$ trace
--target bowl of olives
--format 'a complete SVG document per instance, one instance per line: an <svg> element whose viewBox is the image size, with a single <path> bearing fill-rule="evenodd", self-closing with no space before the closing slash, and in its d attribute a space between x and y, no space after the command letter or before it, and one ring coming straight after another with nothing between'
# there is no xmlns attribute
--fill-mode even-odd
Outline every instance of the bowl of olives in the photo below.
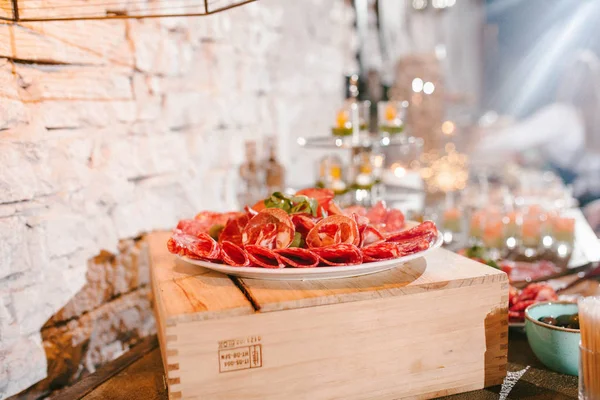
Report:
<svg viewBox="0 0 600 400"><path fill-rule="evenodd" d="M578 376L580 332L579 327L578 307L576 303L553 301L549 302L537 303L528 307L525 311L525 330L530 347L538 359L547 367L555 371L571 375Z"/></svg>

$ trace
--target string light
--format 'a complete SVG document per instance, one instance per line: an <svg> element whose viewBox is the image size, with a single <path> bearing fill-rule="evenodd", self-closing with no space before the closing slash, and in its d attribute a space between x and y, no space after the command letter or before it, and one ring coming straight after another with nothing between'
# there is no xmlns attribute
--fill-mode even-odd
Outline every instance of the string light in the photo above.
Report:
<svg viewBox="0 0 600 400"><path fill-rule="evenodd" d="M430 192L447 192L464 189L468 180L468 169L467 167L468 157L457 152L454 144L448 143L445 147L445 154L441 155L436 151L432 151L427 153L423 153L421 159L429 165L421 169L421 176L425 181Z"/></svg>
<svg viewBox="0 0 600 400"><path fill-rule="evenodd" d="M420 78L414 78L412 82L412 90L416 93L423 91L424 87L424 83L422 79Z"/></svg>
<svg viewBox="0 0 600 400"><path fill-rule="evenodd" d="M412 3L412 7L416 10L424 10L426 7L427 9L428 4L427 0L413 0Z"/></svg>
<svg viewBox="0 0 600 400"><path fill-rule="evenodd" d="M425 82L422 88L424 93L429 95L433 93L435 89L435 85L431 82Z"/></svg>

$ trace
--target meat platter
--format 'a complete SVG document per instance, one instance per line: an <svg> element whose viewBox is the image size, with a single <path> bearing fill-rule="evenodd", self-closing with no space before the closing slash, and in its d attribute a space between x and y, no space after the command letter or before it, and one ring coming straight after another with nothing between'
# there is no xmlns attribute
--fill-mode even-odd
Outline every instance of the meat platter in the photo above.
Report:
<svg viewBox="0 0 600 400"><path fill-rule="evenodd" d="M194 219L181 220L174 230L167 244L168 250L187 262L227 274L241 277L276 280L295 280L326 279L356 276L378 272L399 266L409 261L423 256L427 252L442 245L443 241L434 223L427 221L409 227L400 210L388 209L382 201L371 208L356 207L340 208L333 199L333 192L327 189L305 189L293 195L276 193L241 212L218 213L205 211L196 215Z"/></svg>

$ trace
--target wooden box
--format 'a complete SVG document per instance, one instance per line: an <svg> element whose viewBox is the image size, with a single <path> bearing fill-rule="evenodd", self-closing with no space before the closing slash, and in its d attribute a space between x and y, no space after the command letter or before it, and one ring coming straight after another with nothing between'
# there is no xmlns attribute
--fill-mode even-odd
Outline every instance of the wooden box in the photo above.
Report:
<svg viewBox="0 0 600 400"><path fill-rule="evenodd" d="M442 249L434 250L426 257L389 271L354 278L314 281L268 281L233 278L178 261L166 251L167 234L155 233L148 236L151 254L153 291L160 343L170 398L246 400L292 399L371 399L430 398L473 390L502 383L507 361L507 327L508 281L504 273Z"/></svg>

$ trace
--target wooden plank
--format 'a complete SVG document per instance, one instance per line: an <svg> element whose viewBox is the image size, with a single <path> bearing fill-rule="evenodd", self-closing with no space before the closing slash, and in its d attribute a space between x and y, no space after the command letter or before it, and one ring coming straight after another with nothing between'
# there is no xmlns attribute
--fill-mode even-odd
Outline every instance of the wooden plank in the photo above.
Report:
<svg viewBox="0 0 600 400"><path fill-rule="evenodd" d="M0 0L0 17L4 19L12 19L14 18L13 13L13 8L12 1L10 0Z"/></svg>
<svg viewBox="0 0 600 400"><path fill-rule="evenodd" d="M167 391L161 367L161 357L157 347L150 352L145 354L129 366L104 382L82 399L87 400L104 400L113 398L119 398L131 400L156 400L167 399ZM136 351L135 347L132 351Z"/></svg>
<svg viewBox="0 0 600 400"><path fill-rule="evenodd" d="M498 341L508 328L497 324L486 325L486 321L498 308L504 312L508 303L500 301L505 290L500 280L472 285L376 299L294 309L283 312L268 312L235 318L180 324L176 325L179 369L170 389L181 393L183 398L257 399L304 399L309 392L311 399L395 399L410 396L425 398L483 388L487 382L485 370L502 370L506 362L505 358L488 359L485 355L489 349L506 351L506 347ZM260 344L261 354L261 367L222 371L219 349L220 343Z"/></svg>
<svg viewBox="0 0 600 400"><path fill-rule="evenodd" d="M83 378L73 385L52 395L52 400L71 399L80 399L96 389L100 385L119 373L141 358L157 348L158 344L155 335L145 339L123 355L117 359L103 366L94 373ZM97 398L94 395L89 398Z"/></svg>
<svg viewBox="0 0 600 400"><path fill-rule="evenodd" d="M169 234L162 233L150 233L147 238L149 246L154 287L153 290L163 314L163 323L167 326L180 322L245 315L254 313L254 309L249 301L233 282L225 275L175 261L176 257L170 254L165 246Z"/></svg>
<svg viewBox="0 0 600 400"><path fill-rule="evenodd" d="M357 277L342 279L302 281L276 281L240 279L241 284L260 308L260 312L276 311L353 301L365 300L393 296L400 296L419 292L453 288L491 282L507 283L507 277L505 273L466 258L444 249L438 249L433 251L424 258L415 260L403 266L379 273Z"/></svg>

